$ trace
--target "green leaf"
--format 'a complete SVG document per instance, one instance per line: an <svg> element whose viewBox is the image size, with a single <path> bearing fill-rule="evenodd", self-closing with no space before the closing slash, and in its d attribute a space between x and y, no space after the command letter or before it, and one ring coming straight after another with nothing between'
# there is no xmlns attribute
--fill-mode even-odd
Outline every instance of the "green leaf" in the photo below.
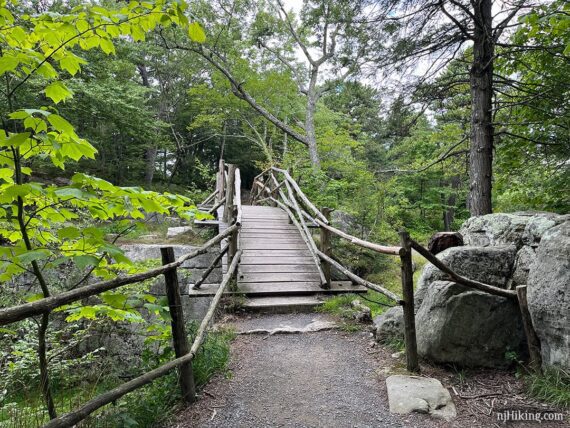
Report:
<svg viewBox="0 0 570 428"><path fill-rule="evenodd" d="M46 87L45 92L46 96L52 99L56 104L68 98L72 97L73 93L60 81L55 81Z"/></svg>
<svg viewBox="0 0 570 428"><path fill-rule="evenodd" d="M74 129L73 127L67 120L60 116L56 114L52 114L47 117L49 122L53 127L55 129L60 132L65 133L74 133Z"/></svg>
<svg viewBox="0 0 570 428"><path fill-rule="evenodd" d="M2 75L7 72L13 71L19 64L20 63L19 59L14 57L8 56L2 56L4 57L0 57L0 75Z"/></svg>
<svg viewBox="0 0 570 428"><path fill-rule="evenodd" d="M100 295L101 300L108 305L114 308L123 309L127 300L128 296L124 294L120 293L115 293L107 292Z"/></svg>
<svg viewBox="0 0 570 428"><path fill-rule="evenodd" d="M83 269L87 267L88 266L96 266L99 264L99 260L97 257L90 255L81 255L79 256L72 257L72 258L75 264L78 268Z"/></svg>
<svg viewBox="0 0 570 428"><path fill-rule="evenodd" d="M70 187L63 187L65 188L60 188L54 191L54 192L57 196L61 198L66 197L71 197L81 199L84 197L84 193L81 189Z"/></svg>
<svg viewBox="0 0 570 428"><path fill-rule="evenodd" d="M23 132L25 133L20 133L11 135L10 137L0 144L0 145L8 147L12 146L17 147L23 144L30 137L30 133L28 132Z"/></svg>
<svg viewBox="0 0 570 428"><path fill-rule="evenodd" d="M14 174L14 170L10 168L0 168L0 179L1 179L9 183L13 183L13 179L12 178Z"/></svg>
<svg viewBox="0 0 570 428"><path fill-rule="evenodd" d="M196 22L192 22L189 26L188 29L188 33L191 40L198 43L204 43L206 40L206 35L200 24Z"/></svg>
<svg viewBox="0 0 570 428"><path fill-rule="evenodd" d="M66 319L67 322L77 321L84 318L87 319L95 319L98 311L98 308L94 306L84 306L73 310L71 314Z"/></svg>
<svg viewBox="0 0 570 428"><path fill-rule="evenodd" d="M115 52L115 48L113 43L111 40L102 38L100 41L100 47L103 51L104 53L109 54L114 54Z"/></svg>
<svg viewBox="0 0 570 428"><path fill-rule="evenodd" d="M64 227L58 230L57 234L60 239L74 239L78 238L81 234L79 229L75 227L69 226L68 227Z"/></svg>
<svg viewBox="0 0 570 428"><path fill-rule="evenodd" d="M40 249L35 250L31 250L17 256L19 263L23 265L26 265L34 261L42 260L48 258L51 254L50 250Z"/></svg>

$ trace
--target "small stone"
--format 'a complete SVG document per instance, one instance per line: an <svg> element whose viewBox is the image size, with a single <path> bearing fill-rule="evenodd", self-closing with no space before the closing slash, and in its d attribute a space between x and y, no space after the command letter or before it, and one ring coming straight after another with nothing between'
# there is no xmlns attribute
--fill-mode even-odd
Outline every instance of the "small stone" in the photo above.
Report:
<svg viewBox="0 0 570 428"><path fill-rule="evenodd" d="M404 352L400 352L402 351L394 353L390 356L393 358L397 359L401 357L402 357L403 353Z"/></svg>

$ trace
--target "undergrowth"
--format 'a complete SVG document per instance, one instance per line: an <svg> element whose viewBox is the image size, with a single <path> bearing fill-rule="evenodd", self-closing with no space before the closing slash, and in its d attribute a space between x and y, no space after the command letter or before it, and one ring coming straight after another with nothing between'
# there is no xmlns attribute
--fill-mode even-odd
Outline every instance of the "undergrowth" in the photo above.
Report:
<svg viewBox="0 0 570 428"><path fill-rule="evenodd" d="M560 369L550 368L541 373L529 373L523 377L524 382L529 394L538 399L561 407L570 408L570 373Z"/></svg>
<svg viewBox="0 0 570 428"><path fill-rule="evenodd" d="M92 428L128 428L135 427L139 428L152 427L165 421L174 413L180 394L176 371L157 379L151 383L130 393L94 414L78 426ZM219 330L207 334L205 340L193 362L193 369L196 386L199 390L217 373L225 373L230 353L230 343L236 335L232 330ZM25 394L9 397L3 397L0 390L0 428L25 428L42 426L49 420L37 387ZM81 382L74 386L53 392L58 412L61 415L70 411L105 391L117 386L129 379L114 377L102 376L93 380ZM155 368L175 358L173 351L168 345L158 356L152 352L144 351L141 356L141 362L136 376ZM189 341L193 340L198 327L197 323L193 323L189 325Z"/></svg>

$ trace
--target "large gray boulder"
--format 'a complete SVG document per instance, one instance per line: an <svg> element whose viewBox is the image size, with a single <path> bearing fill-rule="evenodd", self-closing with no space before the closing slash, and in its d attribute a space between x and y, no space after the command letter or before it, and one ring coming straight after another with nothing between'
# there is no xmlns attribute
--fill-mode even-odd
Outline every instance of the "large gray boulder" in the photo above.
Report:
<svg viewBox="0 0 570 428"><path fill-rule="evenodd" d="M435 256L457 273L471 279L503 288L505 288L511 275L517 249L513 246L487 247L460 246L449 248ZM448 279L447 275L430 263L425 265L419 278L415 294L415 303L416 311L421 305L425 295L430 285L435 281Z"/></svg>
<svg viewBox="0 0 570 428"><path fill-rule="evenodd" d="M449 281L434 281L428 288L423 302L416 316L416 321L418 352L424 358L441 363L450 363L462 366L479 367L507 367L511 362L507 357L507 352L514 352L519 356L525 352L525 337L519 309L517 301L471 289Z"/></svg>
<svg viewBox="0 0 570 428"><path fill-rule="evenodd" d="M570 220L546 231L536 252L536 262L532 265L528 277L527 299L534 327L540 340L542 356L544 366L556 366L570 370Z"/></svg>
<svg viewBox="0 0 570 428"><path fill-rule="evenodd" d="M569 219L569 215L560 215L552 213L540 212L517 212L515 213L509 213L491 214L470 218L463 224L459 232L462 234L465 245L478 246L515 245L518 249L525 245L538 246L542 235L549 229Z"/></svg>

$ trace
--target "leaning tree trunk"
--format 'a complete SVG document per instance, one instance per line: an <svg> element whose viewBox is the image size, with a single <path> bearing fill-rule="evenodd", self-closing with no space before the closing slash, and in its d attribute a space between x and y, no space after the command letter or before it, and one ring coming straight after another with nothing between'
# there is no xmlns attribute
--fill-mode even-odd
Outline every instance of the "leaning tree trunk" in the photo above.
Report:
<svg viewBox="0 0 570 428"><path fill-rule="evenodd" d="M494 42L492 38L492 0L480 0L475 2L473 10L475 21L473 53L474 57L470 73L470 81L472 101L470 164L470 184L469 207L472 217L492 213L491 193L492 185L493 135L492 113Z"/></svg>
<svg viewBox="0 0 570 428"><path fill-rule="evenodd" d="M307 102L305 122L305 129L311 163L315 169L320 169L320 161L318 153L315 128L314 120L314 116L318 99L317 84L318 68L314 67L311 72L311 77L307 94Z"/></svg>

